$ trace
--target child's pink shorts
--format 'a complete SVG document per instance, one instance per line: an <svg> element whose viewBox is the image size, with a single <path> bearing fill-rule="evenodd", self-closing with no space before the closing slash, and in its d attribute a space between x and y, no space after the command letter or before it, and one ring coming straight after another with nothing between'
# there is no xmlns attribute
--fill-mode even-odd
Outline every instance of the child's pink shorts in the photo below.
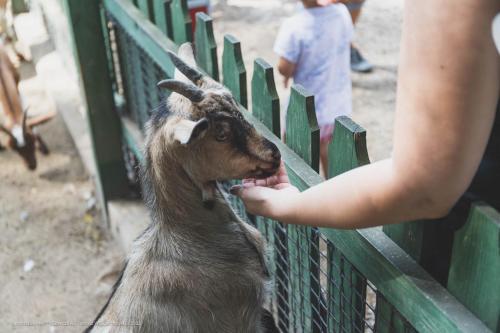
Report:
<svg viewBox="0 0 500 333"><path fill-rule="evenodd" d="M320 142L329 142L332 140L333 136L334 128L335 128L335 124L325 124L327 125L320 126Z"/></svg>

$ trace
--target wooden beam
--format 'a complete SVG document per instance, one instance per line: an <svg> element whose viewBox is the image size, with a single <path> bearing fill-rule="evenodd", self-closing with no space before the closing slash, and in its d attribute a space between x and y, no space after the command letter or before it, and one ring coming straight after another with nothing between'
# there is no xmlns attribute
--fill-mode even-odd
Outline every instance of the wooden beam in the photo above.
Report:
<svg viewBox="0 0 500 333"><path fill-rule="evenodd" d="M79 0L66 0L66 8L74 44L76 61L87 109L87 119L91 135L91 139L97 167L97 177L106 201L110 199L120 197L128 192L128 184L121 146L121 131L119 117L115 109L112 87L111 75L108 65L108 61L101 18L100 1L96 0L83 1Z"/></svg>

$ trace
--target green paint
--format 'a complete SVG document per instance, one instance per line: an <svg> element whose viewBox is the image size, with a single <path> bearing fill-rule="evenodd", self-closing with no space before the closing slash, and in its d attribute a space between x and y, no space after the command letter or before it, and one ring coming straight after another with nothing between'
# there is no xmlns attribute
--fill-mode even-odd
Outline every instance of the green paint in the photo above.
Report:
<svg viewBox="0 0 500 333"><path fill-rule="evenodd" d="M137 0L137 5L138 7L145 16L145 17L154 22L154 15L153 4L153 0Z"/></svg>
<svg viewBox="0 0 500 333"><path fill-rule="evenodd" d="M103 29L100 12L100 1L95 0L83 2L79 0L66 0L65 4L74 45L76 62L87 107L87 118L98 174L98 182L102 188L105 201L127 194L128 185L121 147L121 129L118 115L115 110L111 78L111 74L109 70Z"/></svg>
<svg viewBox="0 0 500 333"><path fill-rule="evenodd" d="M318 302L313 295L319 295L319 287L314 281L319 281L319 277L316 263L320 262L317 250L319 246L313 230L309 227L295 226L289 225L288 230L289 239L288 244L290 259L292 311L294 315L295 329L303 328L305 333L315 330L313 324L313 308L318 306ZM287 126L286 141L287 145L306 161L313 169L318 170L319 164L319 129L317 123L314 105L314 97L299 85L293 85L287 116Z"/></svg>
<svg viewBox="0 0 500 333"><path fill-rule="evenodd" d="M369 160L366 145L366 131L347 117L341 116L336 119L333 139L329 147L329 171L328 173L330 178L362 165L368 164Z"/></svg>
<svg viewBox="0 0 500 333"><path fill-rule="evenodd" d="M197 12L196 17L195 46L195 54L198 66L204 70L209 76L216 80L219 80L219 71L217 57L217 46L215 40L213 29L213 22L212 18L201 12Z"/></svg>
<svg viewBox="0 0 500 333"><path fill-rule="evenodd" d="M500 213L485 204L478 203L473 206L467 223L455 233L451 266L448 283L448 290L475 314L494 332L500 333Z"/></svg>
<svg viewBox="0 0 500 333"><path fill-rule="evenodd" d="M276 89L272 66L262 59L259 58L254 61L254 70L251 83L252 87L252 114L271 130L277 137L281 137L280 128L280 107L279 98Z"/></svg>
<svg viewBox="0 0 500 333"><path fill-rule="evenodd" d="M157 27L167 36L171 39L173 38L172 30L172 24L170 10L170 0L153 0L154 21Z"/></svg>
<svg viewBox="0 0 500 333"><path fill-rule="evenodd" d="M319 129L316 118L314 102L314 96L308 92L300 85L293 85L287 113L286 126L286 132L285 139L288 146L294 151L315 170L319 172Z"/></svg>
<svg viewBox="0 0 500 333"><path fill-rule="evenodd" d="M12 13L15 15L28 12L29 11L29 7L25 0L12 0L11 4L12 8Z"/></svg>
<svg viewBox="0 0 500 333"><path fill-rule="evenodd" d="M347 117L338 117L336 120L334 134L332 142L329 147L329 176L333 177L357 167L369 163L368 153L366 147L366 131ZM362 330L364 323L364 298L366 290L366 282L362 275L351 265L338 257L332 257L331 265L343 268L338 273L342 276L329 276L328 281L340 281L343 297L340 298L341 304L335 308L335 317L342 318L343 326L348 328L348 331L355 331Z"/></svg>
<svg viewBox="0 0 500 333"><path fill-rule="evenodd" d="M223 83L233 94L235 98L243 107L247 108L247 94L246 71L241 52L241 46L239 41L231 35L224 35L224 47L222 59L223 77Z"/></svg>
<svg viewBox="0 0 500 333"><path fill-rule="evenodd" d="M176 53L179 47L166 37L162 31L143 16L139 10L128 1L124 0L103 0L106 8L137 44L137 46L144 50L162 69L170 77L174 77L175 69L168 55L168 49Z"/></svg>
<svg viewBox="0 0 500 333"><path fill-rule="evenodd" d="M178 46L186 42L192 42L192 24L190 16L188 11L187 0L172 0L171 5L171 15L173 31L173 40Z"/></svg>

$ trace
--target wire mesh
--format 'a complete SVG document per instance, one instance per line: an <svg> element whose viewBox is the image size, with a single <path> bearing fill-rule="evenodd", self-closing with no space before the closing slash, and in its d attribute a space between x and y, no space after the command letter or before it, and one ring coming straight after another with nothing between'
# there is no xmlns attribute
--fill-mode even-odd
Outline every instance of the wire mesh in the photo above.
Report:
<svg viewBox="0 0 500 333"><path fill-rule="evenodd" d="M364 332L416 332L413 328L383 296L370 281L358 271L330 240L325 237L318 229L300 226L287 226L275 221L248 215L241 201L233 196L229 196L233 207L244 220L258 228L267 241L266 261L273 286L269 304L280 332ZM126 102L126 107L123 116L132 119L142 130L154 107L158 105L163 97L161 92L156 88L156 83L167 76L160 68L108 12L108 22L107 26L110 33L110 43L117 43L111 47L117 94L122 94ZM125 148L128 159L138 164L130 155L133 151ZM231 183L227 183L222 185L227 191Z"/></svg>

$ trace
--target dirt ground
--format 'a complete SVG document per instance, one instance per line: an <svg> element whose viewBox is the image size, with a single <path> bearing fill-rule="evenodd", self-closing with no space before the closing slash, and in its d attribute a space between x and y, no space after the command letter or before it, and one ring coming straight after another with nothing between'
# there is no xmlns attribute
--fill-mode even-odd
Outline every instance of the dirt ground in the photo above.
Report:
<svg viewBox="0 0 500 333"><path fill-rule="evenodd" d="M40 132L53 152L48 156L39 156L39 168L34 172L27 172L19 157L10 152L0 152L0 296L0 332L81 332L84 328L79 325L90 322L105 301L112 282L101 277L121 260L118 246L97 227L100 222L100 214L91 208L93 199L93 186L83 167L70 137L61 119L57 119L40 128ZM52 106L35 75L33 66L23 64L21 89L28 102L32 114L50 111ZM3 134L0 139L5 142ZM59 326L68 324L76 326Z"/></svg>
<svg viewBox="0 0 500 333"><path fill-rule="evenodd" d="M70 137L61 119L57 119L39 129L52 151L51 156L39 157L39 168L34 172L26 171L19 158L11 152L0 152L0 299L0 332L80 332L104 303L113 281L112 275L105 275L113 271L121 261L122 255L116 243L98 227L101 223L99 211L90 208L93 200L93 186L83 167ZM392 149L392 131L402 6L402 0L368 0L357 28L355 42L376 68L372 74L353 74L354 120L367 129L369 151L372 161L388 157ZM274 65L277 59L271 49L281 21L295 10L296 0L227 0L225 5L215 1L212 14L220 52L222 52L222 35L228 31L241 40L249 81L253 68L253 61L258 55ZM32 66L24 65L21 69L23 78L21 89L30 106L32 114L51 110L53 106L45 94ZM276 76L280 95L283 101L287 92L283 89L280 78ZM0 135L0 141L6 138Z"/></svg>

